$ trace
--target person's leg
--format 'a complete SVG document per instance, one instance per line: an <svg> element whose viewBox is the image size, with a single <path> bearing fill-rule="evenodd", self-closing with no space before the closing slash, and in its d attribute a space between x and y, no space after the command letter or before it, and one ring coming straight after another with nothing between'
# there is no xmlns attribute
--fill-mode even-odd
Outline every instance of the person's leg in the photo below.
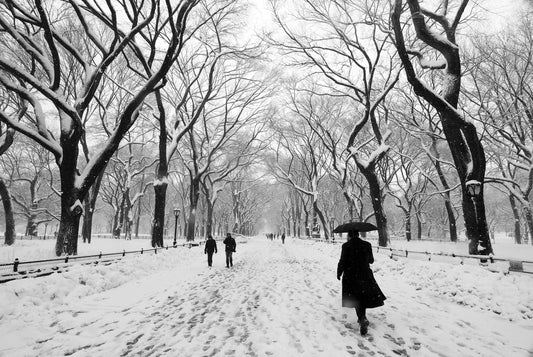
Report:
<svg viewBox="0 0 533 357"><path fill-rule="evenodd" d="M369 322L366 317L366 308L360 304L357 304L355 308L358 319L358 322L360 326L360 333L363 335L367 334Z"/></svg>
<svg viewBox="0 0 533 357"><path fill-rule="evenodd" d="M213 252L208 252L208 266L212 266L212 260Z"/></svg>
<svg viewBox="0 0 533 357"><path fill-rule="evenodd" d="M229 260L230 266L233 266L232 255L233 252L229 252Z"/></svg>
<svg viewBox="0 0 533 357"><path fill-rule="evenodd" d="M229 266L230 252L228 251L224 252L226 253L226 267L230 267Z"/></svg>

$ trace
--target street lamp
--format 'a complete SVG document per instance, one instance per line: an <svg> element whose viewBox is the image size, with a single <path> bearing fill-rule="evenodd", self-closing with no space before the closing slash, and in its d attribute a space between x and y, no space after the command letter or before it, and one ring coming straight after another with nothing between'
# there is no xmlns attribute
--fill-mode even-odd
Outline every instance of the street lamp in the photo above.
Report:
<svg viewBox="0 0 533 357"><path fill-rule="evenodd" d="M45 223L45 227L43 240L46 240L46 236L48 223Z"/></svg>
<svg viewBox="0 0 533 357"><path fill-rule="evenodd" d="M470 180L465 183L468 195L473 198L477 197L480 194L481 190L481 184L479 181L475 180Z"/></svg>
<svg viewBox="0 0 533 357"><path fill-rule="evenodd" d="M174 208L175 222L174 238L173 245L174 247L177 246L177 240L176 242L177 236L177 229L178 221L181 210L177 208Z"/></svg>

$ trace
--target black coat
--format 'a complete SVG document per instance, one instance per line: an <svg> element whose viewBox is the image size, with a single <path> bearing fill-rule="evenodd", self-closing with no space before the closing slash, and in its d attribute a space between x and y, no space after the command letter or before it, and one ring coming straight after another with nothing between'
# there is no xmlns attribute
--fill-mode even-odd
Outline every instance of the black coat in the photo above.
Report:
<svg viewBox="0 0 533 357"><path fill-rule="evenodd" d="M338 264L337 273L338 279L342 274L342 307L356 307L359 303L362 307L371 308L382 306L386 298L376 282L369 264L374 263L371 244L358 238L353 238L342 246L341 257Z"/></svg>
<svg viewBox="0 0 533 357"><path fill-rule="evenodd" d="M235 252L236 250L236 243L235 239L231 237L228 237L224 239L223 244L225 244L225 251L230 252Z"/></svg>
<svg viewBox="0 0 533 357"><path fill-rule="evenodd" d="M217 252L217 248L216 241L213 239L208 239L205 243L204 253L210 253Z"/></svg>

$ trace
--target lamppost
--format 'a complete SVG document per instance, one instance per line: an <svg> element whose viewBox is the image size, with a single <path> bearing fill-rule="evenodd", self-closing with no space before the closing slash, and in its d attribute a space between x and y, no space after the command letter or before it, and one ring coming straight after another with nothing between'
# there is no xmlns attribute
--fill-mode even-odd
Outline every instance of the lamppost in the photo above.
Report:
<svg viewBox="0 0 533 357"><path fill-rule="evenodd" d="M175 222L174 238L173 245L174 247L177 246L177 240L176 242L177 236L177 229L178 221L181 210L177 208L174 208Z"/></svg>
<svg viewBox="0 0 533 357"><path fill-rule="evenodd" d="M467 191L468 194L471 199L474 206L474 211L477 222L477 209L475 199L480 193L481 191L481 184L479 181L475 180L470 180L465 183Z"/></svg>
<svg viewBox="0 0 533 357"><path fill-rule="evenodd" d="M43 240L46 240L46 236L48 223L45 223L45 227Z"/></svg>

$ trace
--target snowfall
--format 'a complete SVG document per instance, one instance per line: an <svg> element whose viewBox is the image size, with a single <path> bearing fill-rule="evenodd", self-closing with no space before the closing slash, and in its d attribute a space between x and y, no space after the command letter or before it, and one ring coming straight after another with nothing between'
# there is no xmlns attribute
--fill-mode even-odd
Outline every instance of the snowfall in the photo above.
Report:
<svg viewBox="0 0 533 357"><path fill-rule="evenodd" d="M208 267L202 246L189 248L184 247L128 256L111 265L71 265L68 271L43 277L14 280L0 285L0 356L352 356L533 356L533 275L491 270L477 264L462 264L458 261L440 262L435 260L392 257L383 249L374 253L375 262L372 266L376 279L387 298L383 307L368 310L369 334L360 336L354 309L341 308L341 284L336 278L336 268L340 253L340 244L288 238L283 245L280 239L271 241L262 236L238 239L233 268L225 268L223 247L220 241L212 268ZM55 242L20 240L10 247L0 245L0 263L10 262L16 257L21 260L49 258ZM149 248L149 240L125 240L99 239L89 245L80 243L79 254ZM502 243L494 247L509 256L520 255L519 259L533 258L533 247ZM449 251L454 249L464 254L464 245L457 244L409 242L414 249ZM397 243L404 249L407 242Z"/></svg>

